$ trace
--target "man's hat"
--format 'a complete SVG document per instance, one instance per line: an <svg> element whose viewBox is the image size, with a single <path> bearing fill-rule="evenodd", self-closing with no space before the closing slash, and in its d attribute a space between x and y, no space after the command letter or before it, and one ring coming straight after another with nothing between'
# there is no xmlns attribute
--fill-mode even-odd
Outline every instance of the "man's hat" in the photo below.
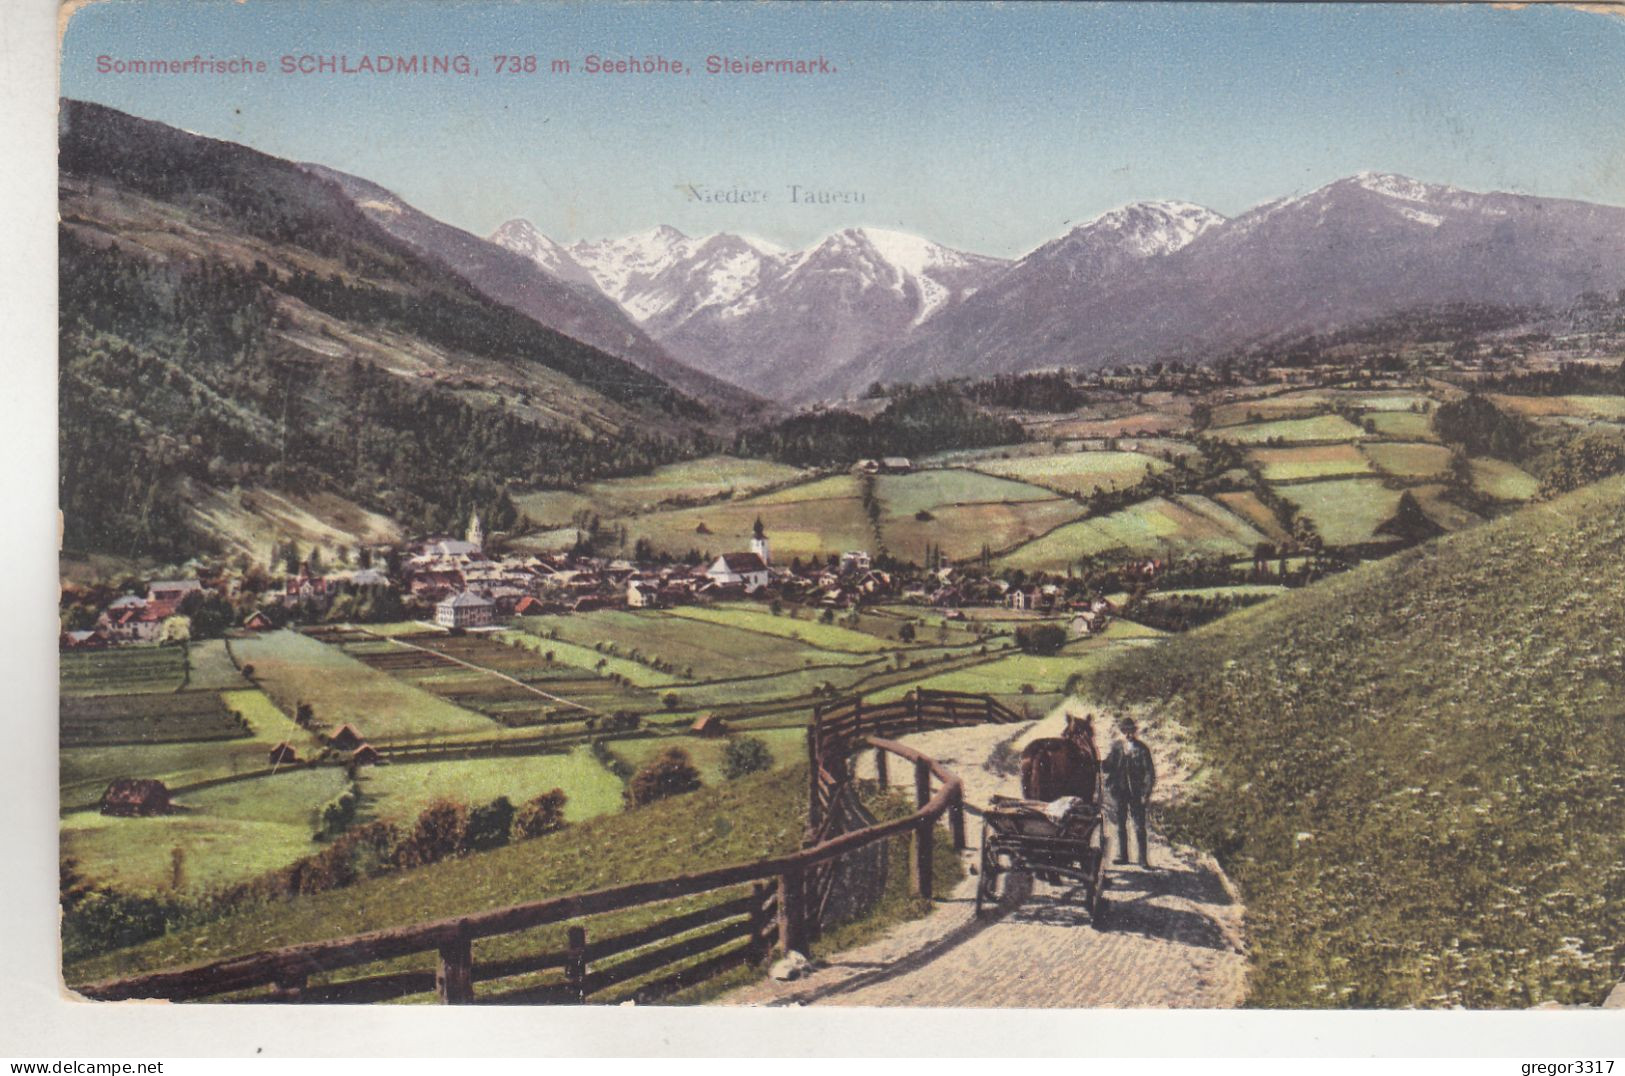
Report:
<svg viewBox="0 0 1625 1076"><path fill-rule="evenodd" d="M1137 731L1137 723L1131 718L1124 717L1120 722L1119 726L1122 731L1126 733L1132 733Z"/></svg>

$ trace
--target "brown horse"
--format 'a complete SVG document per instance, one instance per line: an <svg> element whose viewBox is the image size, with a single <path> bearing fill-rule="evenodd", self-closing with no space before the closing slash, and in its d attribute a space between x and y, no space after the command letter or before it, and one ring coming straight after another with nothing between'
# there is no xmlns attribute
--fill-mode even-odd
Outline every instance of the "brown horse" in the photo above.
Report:
<svg viewBox="0 0 1625 1076"><path fill-rule="evenodd" d="M1100 762L1095 742L1092 716L1078 717L1068 714L1063 736L1035 740L1026 746L1021 755L1022 794L1025 799L1049 802L1064 796L1075 796L1089 803L1098 803Z"/></svg>

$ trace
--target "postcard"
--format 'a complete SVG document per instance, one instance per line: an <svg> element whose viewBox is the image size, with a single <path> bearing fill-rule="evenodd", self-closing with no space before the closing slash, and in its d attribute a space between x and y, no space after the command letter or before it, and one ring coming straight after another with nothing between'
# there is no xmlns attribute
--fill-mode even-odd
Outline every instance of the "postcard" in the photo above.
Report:
<svg viewBox="0 0 1625 1076"><path fill-rule="evenodd" d="M1145 1010L1596 1009L1625 1001L1625 193L1617 105L1625 25L1611 13L1550 7L1227 4L985 5L140 2L83 4L62 16L58 123L60 976L81 1011L167 1003Z"/></svg>

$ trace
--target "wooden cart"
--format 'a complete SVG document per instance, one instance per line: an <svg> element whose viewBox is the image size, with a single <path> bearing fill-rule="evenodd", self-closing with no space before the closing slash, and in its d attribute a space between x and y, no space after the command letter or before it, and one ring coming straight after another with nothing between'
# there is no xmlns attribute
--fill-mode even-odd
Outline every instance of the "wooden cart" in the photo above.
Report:
<svg viewBox="0 0 1625 1076"><path fill-rule="evenodd" d="M1083 887L1083 901L1094 927L1102 928L1106 910L1104 894L1107 840L1100 800L1078 802L1059 824L1046 814L1046 803L996 795L984 813L976 910L978 917L997 900L999 875L1021 872L1053 884L1070 884Z"/></svg>

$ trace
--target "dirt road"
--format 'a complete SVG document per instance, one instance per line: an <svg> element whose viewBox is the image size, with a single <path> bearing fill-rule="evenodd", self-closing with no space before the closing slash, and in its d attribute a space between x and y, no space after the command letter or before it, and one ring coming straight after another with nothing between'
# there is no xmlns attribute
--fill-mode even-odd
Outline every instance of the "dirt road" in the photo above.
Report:
<svg viewBox="0 0 1625 1076"><path fill-rule="evenodd" d="M1113 866L1107 895L1110 905L1105 930L1094 930L1085 911L1060 888L1037 882L1011 893L998 912L980 921L973 915L976 877L969 877L928 916L901 926L877 942L829 958L807 978L790 982L764 981L721 999L725 1004L792 1005L1023 1007L1232 1007L1241 1003L1245 990L1243 911L1216 866L1202 857L1171 847L1155 832L1150 843L1151 870ZM1019 778L1011 763L1027 740L1060 732L1065 708L1026 726L993 725L922 733L905 739L943 762L965 781L967 803L974 809L994 793L1019 794ZM967 864L976 863L981 825L973 815L968 821ZM1158 792L1178 787L1175 774Z"/></svg>

